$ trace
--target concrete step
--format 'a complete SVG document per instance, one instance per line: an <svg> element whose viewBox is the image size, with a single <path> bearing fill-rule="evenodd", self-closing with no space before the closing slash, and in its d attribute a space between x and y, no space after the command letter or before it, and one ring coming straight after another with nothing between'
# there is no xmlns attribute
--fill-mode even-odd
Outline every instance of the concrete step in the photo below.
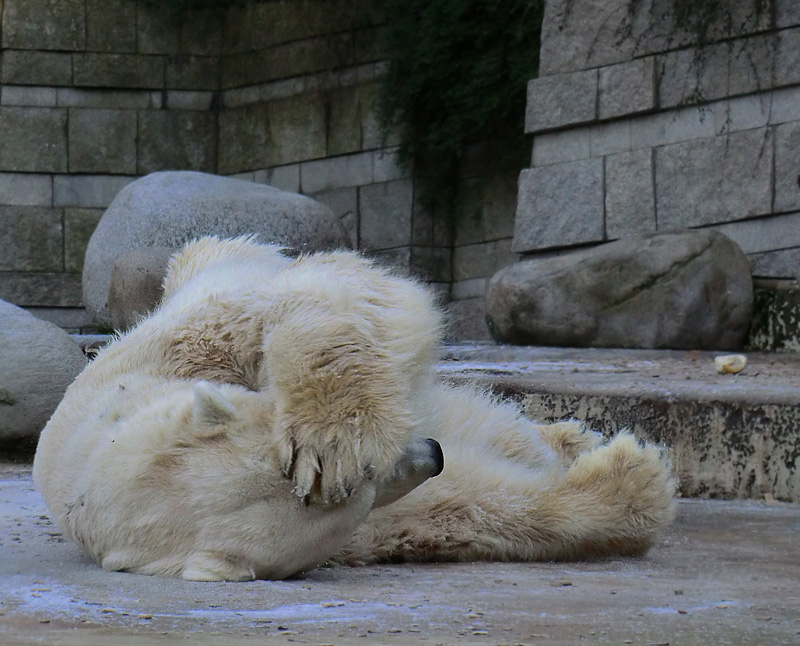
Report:
<svg viewBox="0 0 800 646"><path fill-rule="evenodd" d="M504 346L488 344L449 345L438 368L439 374L456 382L474 382L519 401L528 416L543 422L569 418L583 419L589 427L609 435L627 427L638 435L669 446L683 496L703 498L749 498L800 502L800 353L746 353L749 362L743 373L722 375L716 373L714 358L724 353L644 350L580 349Z"/></svg>

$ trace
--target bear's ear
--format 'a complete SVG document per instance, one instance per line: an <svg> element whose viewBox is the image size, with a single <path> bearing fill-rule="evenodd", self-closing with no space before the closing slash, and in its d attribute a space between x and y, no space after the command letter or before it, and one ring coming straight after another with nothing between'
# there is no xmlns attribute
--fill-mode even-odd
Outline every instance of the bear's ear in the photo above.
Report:
<svg viewBox="0 0 800 646"><path fill-rule="evenodd" d="M194 396L193 417L198 430L207 433L220 431L217 427L229 423L238 417L238 411L224 396L220 389L206 381L199 381L194 388Z"/></svg>

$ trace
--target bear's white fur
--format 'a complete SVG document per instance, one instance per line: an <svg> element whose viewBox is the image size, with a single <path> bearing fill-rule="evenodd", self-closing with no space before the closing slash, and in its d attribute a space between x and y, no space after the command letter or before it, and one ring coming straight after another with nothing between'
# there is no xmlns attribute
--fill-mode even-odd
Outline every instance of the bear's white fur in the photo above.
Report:
<svg viewBox="0 0 800 646"><path fill-rule="evenodd" d="M133 330L115 341L76 379L40 438L33 475L58 523L104 568L204 580L282 578L329 559L343 563L409 560L515 560L564 559L643 554L674 515L674 484L661 450L623 433L607 443L575 421L540 426L523 417L517 407L470 388L438 383L433 371L442 320L429 292L418 283L392 274L352 252L335 252L288 259L276 248L244 237L228 241L209 236L190 243L170 261L162 306ZM421 483L439 470L433 445L420 438L438 439L444 450L445 468L440 477Z"/></svg>

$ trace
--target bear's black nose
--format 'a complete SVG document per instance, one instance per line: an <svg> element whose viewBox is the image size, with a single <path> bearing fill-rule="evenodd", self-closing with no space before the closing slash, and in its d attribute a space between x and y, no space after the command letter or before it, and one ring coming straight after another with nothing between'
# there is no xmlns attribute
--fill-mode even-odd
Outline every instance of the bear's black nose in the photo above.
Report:
<svg viewBox="0 0 800 646"><path fill-rule="evenodd" d="M432 474L432 477L440 474L444 467L444 456L440 444L434 439L429 438L425 440L429 444L431 451L431 455L435 461L436 467L436 472Z"/></svg>

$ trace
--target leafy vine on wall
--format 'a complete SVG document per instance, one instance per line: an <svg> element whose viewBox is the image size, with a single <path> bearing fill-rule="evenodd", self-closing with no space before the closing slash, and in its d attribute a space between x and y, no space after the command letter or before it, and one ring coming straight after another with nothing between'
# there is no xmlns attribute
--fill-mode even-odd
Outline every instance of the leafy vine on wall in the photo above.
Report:
<svg viewBox="0 0 800 646"><path fill-rule="evenodd" d="M385 138L399 136L398 161L424 180L423 199L451 214L457 213L458 173L467 142L506 137L510 143L494 162L499 167L511 165L521 169L529 152L529 145L521 155L527 82L537 75L541 29L545 0L329 0L331 7L331 30L336 31L343 12L376 12L384 26L384 49L389 68L382 82L378 105L379 118ZM237 5L287 0L138 0L146 6L170 7L177 19L184 19L194 11L214 9L224 10ZM338 66L337 61L331 60L332 69Z"/></svg>

